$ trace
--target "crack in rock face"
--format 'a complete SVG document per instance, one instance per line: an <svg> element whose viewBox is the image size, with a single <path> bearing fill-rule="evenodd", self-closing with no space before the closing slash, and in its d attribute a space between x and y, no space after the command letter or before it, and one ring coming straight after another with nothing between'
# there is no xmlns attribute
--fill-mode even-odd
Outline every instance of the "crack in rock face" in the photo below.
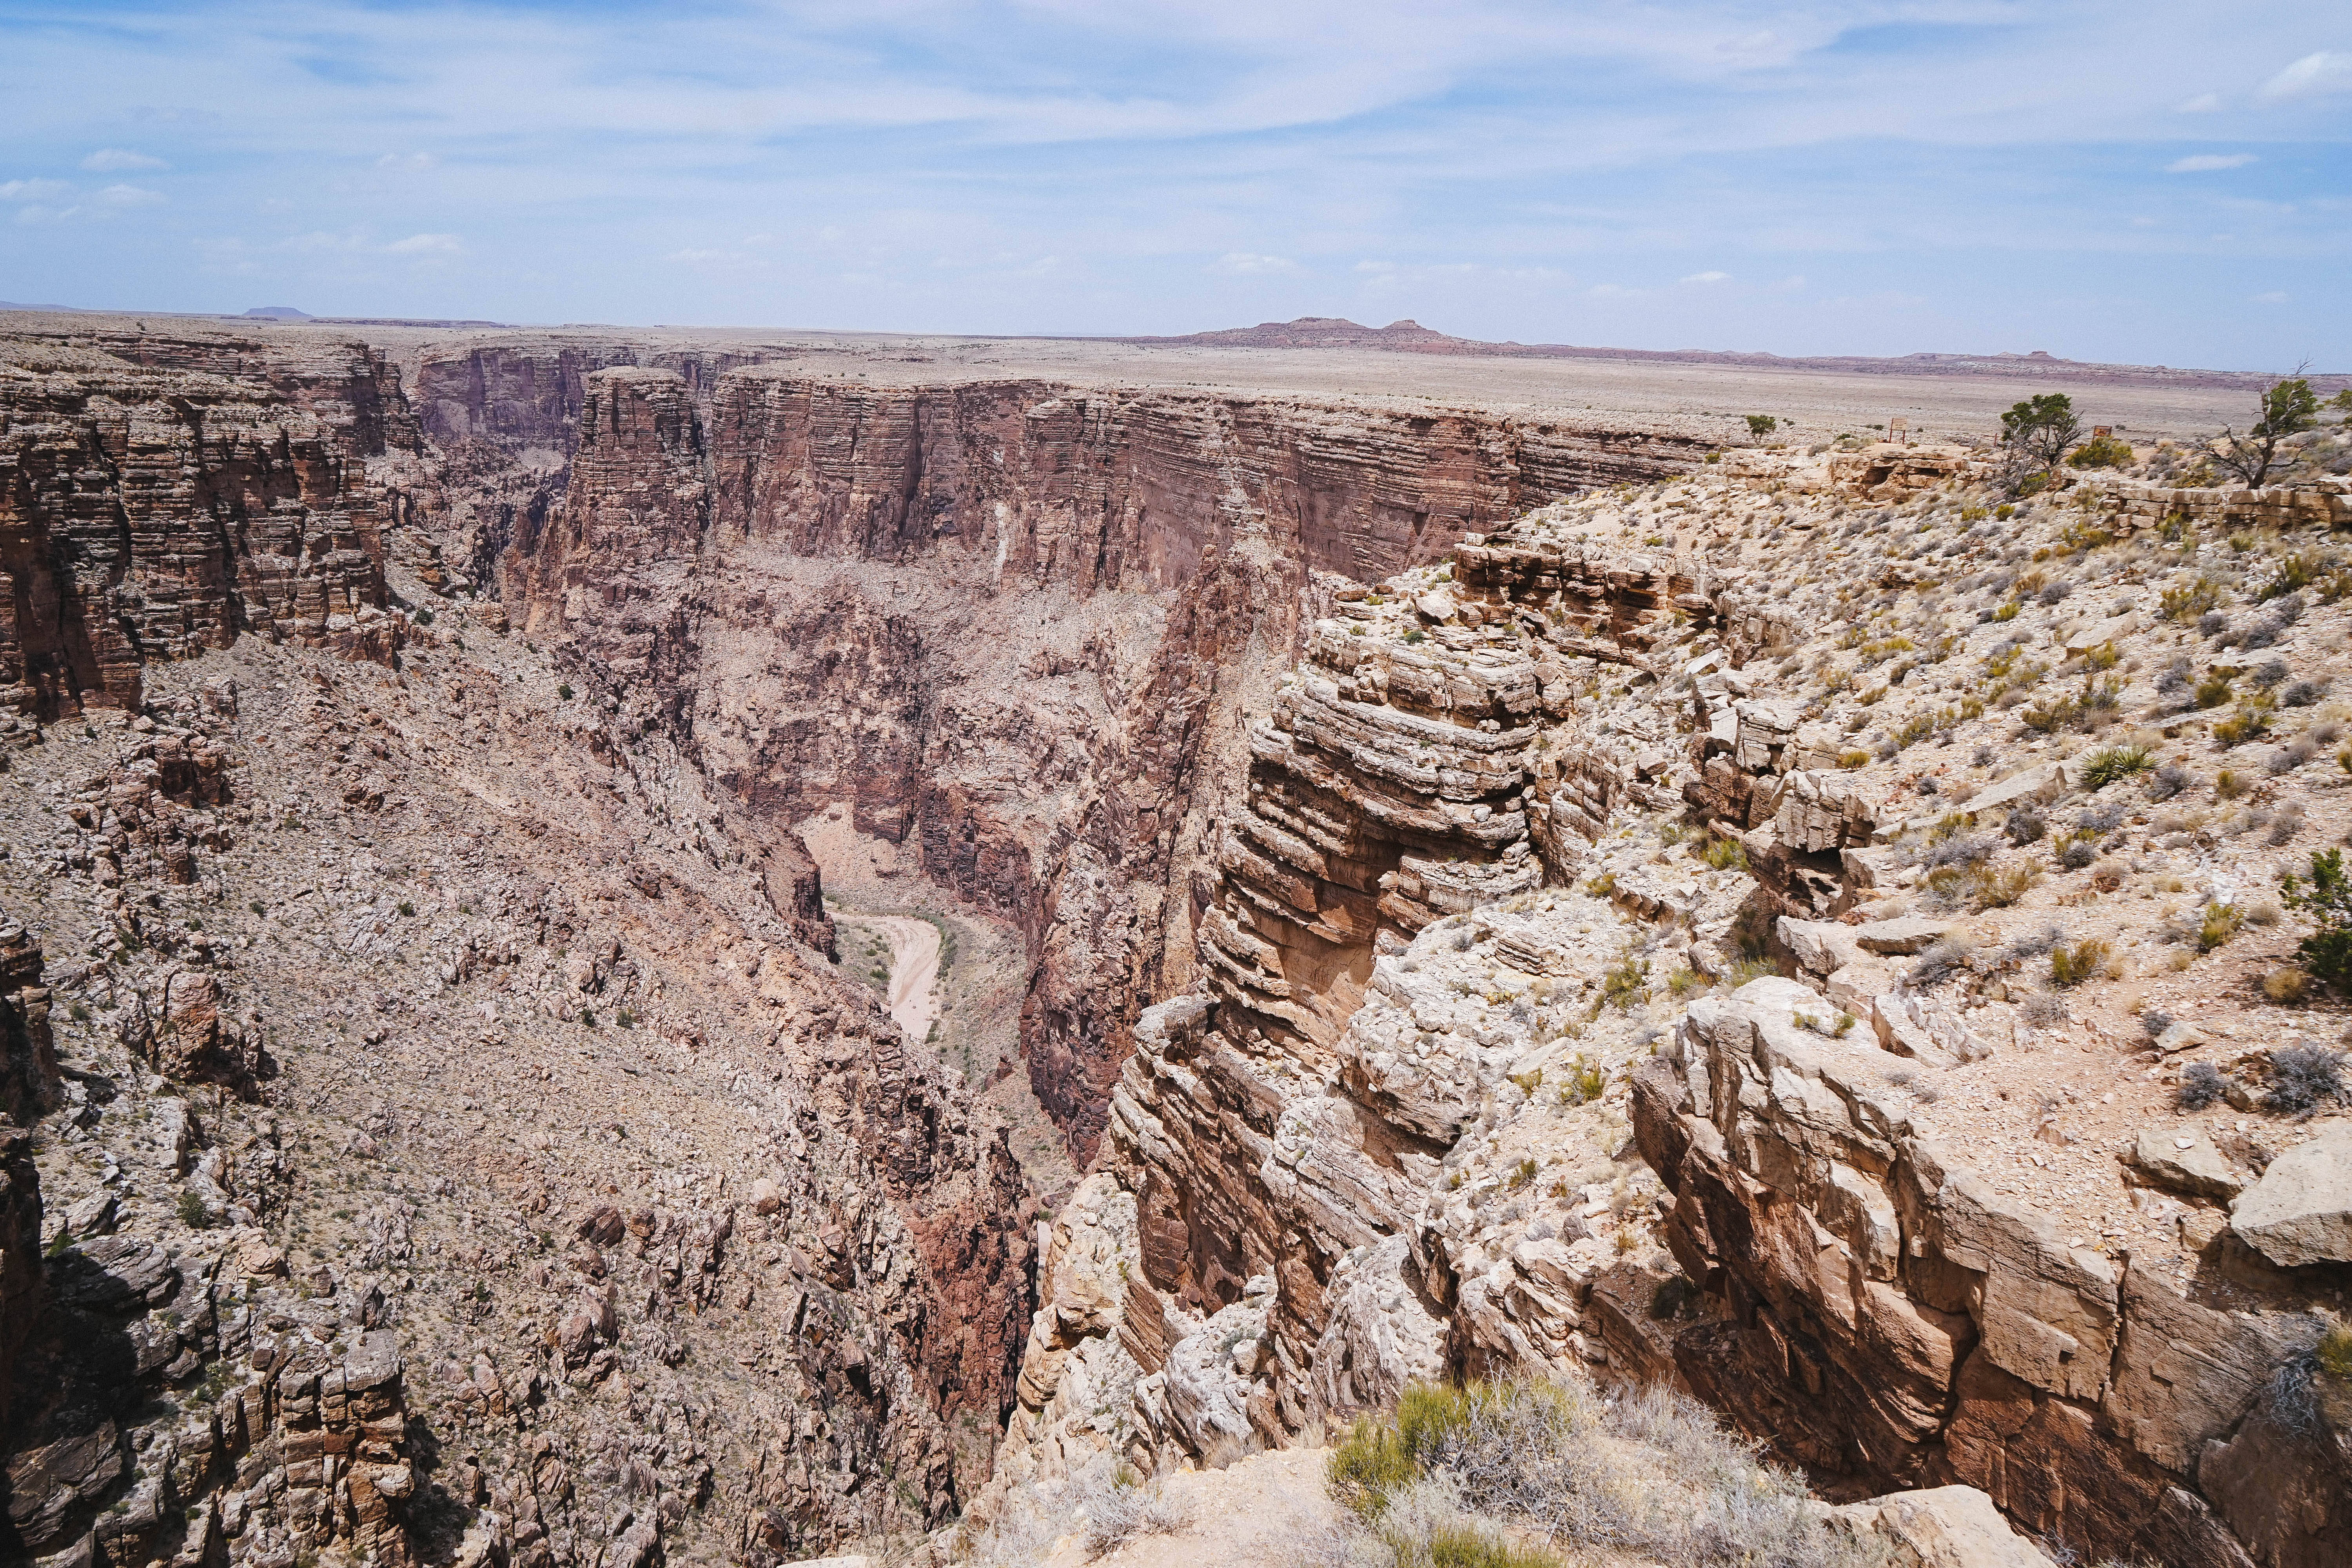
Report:
<svg viewBox="0 0 2352 1568"><path fill-rule="evenodd" d="M2340 601L2318 531L2350 521L2332 434L2304 440L2276 490L2190 489L2177 446L2013 500L1999 466L1959 447L1711 451L1686 433L1450 407L941 371L846 375L809 342L676 334L464 333L12 317L0 355L0 1386L9 1547L32 1561L628 1564L698 1555L772 1564L850 1548L943 1562L1015 1530L1108 1529L1090 1476L1259 1501L1313 1478L1250 1455L1311 1443L1433 1380L1528 1378L1695 1393L1895 1549L2000 1563L2016 1526L2078 1552L2186 1563L2319 1563L2352 1519L2341 1458L2342 1079L2301 887L2334 837Z"/></svg>

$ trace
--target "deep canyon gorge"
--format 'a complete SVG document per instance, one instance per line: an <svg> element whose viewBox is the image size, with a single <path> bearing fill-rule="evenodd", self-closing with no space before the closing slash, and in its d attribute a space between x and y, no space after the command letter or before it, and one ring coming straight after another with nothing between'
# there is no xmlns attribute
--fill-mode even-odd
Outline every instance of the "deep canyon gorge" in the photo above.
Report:
<svg viewBox="0 0 2352 1568"><path fill-rule="evenodd" d="M2202 414L2175 384L2116 385L2136 459L1998 511L1982 447L1873 444L1858 414L1770 448L1542 366L1419 397L1398 356L1366 351L1319 383L1270 348L1257 360L744 334L393 329L11 314L0 320L0 1372L9 1552L64 1563L791 1562L840 1549L950 1562L1036 1492L1108 1456L1150 1477L1319 1442L1422 1381L1545 1373L1692 1392L1834 1502L1972 1488L2021 1535L2091 1560L2318 1568L2352 1531L2352 1387L2320 1358L2352 1282L2352 1130L2342 1100L2287 1092L2343 1027L2333 1003L2283 982L2301 934L2277 880L2352 827L2335 752L2352 490L2325 431L2275 488L2224 489L2181 456ZM850 916L940 921L940 1025L917 1038L844 952ZM1930 416L1950 435L2016 389L1958 379Z"/></svg>

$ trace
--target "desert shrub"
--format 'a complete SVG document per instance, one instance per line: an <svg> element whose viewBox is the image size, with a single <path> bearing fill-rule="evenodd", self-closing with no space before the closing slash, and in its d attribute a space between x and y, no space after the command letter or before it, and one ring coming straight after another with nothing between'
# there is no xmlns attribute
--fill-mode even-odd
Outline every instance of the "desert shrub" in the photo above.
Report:
<svg viewBox="0 0 2352 1568"><path fill-rule="evenodd" d="M2210 577L2201 575L2191 583L2165 590L2159 597L2160 613L2168 619L2179 623L2194 622L2217 606L2221 597L2221 586Z"/></svg>
<svg viewBox="0 0 2352 1568"><path fill-rule="evenodd" d="M2280 693L2280 701L2284 707L2296 708L2313 706L2326 693L2326 683L2308 679L2299 679L2287 684Z"/></svg>
<svg viewBox="0 0 2352 1568"><path fill-rule="evenodd" d="M2053 984L2062 987L2075 986L2097 976L2106 970L2112 960L2112 949L2106 942L2095 938L2086 938L2075 943L2053 949L2051 955L2051 978Z"/></svg>
<svg viewBox="0 0 2352 1568"><path fill-rule="evenodd" d="M1189 1512L1166 1495L1159 1479L1143 1481L1126 1465L1104 1465L1083 1477L1080 1505L1086 1516L1088 1554L1099 1557L1139 1537L1177 1531L1189 1522Z"/></svg>
<svg viewBox="0 0 2352 1568"><path fill-rule="evenodd" d="M205 1202L194 1193L184 1189L178 1195L175 1206L177 1216L182 1224L194 1229L209 1228L213 1223L213 1215Z"/></svg>
<svg viewBox="0 0 2352 1568"><path fill-rule="evenodd" d="M2301 552L2281 558L2273 574L2255 595L2258 603L2300 595L2300 591L2322 581L2328 574L2332 563L2315 552Z"/></svg>
<svg viewBox="0 0 2352 1568"><path fill-rule="evenodd" d="M1948 978L1965 965L1969 951L1966 945L1949 937L1935 942L1922 951L1906 976L1906 984L1916 988L1931 986Z"/></svg>
<svg viewBox="0 0 2352 1568"><path fill-rule="evenodd" d="M2063 1025L2070 1016L2063 998L2047 993L2035 993L2026 995L2019 1004L2021 1015L2030 1026L2040 1028L2053 1028Z"/></svg>
<svg viewBox="0 0 2352 1568"><path fill-rule="evenodd" d="M2009 813L2002 828L2003 835L2012 846L2020 847L2040 840L2047 832L2047 822L2044 813L2031 805L2015 807Z"/></svg>
<svg viewBox="0 0 2352 1568"><path fill-rule="evenodd" d="M2337 1323L2330 1327L2318 1342L2314 1353L2320 1371L2339 1381L2352 1381L2352 1326Z"/></svg>
<svg viewBox="0 0 2352 1568"><path fill-rule="evenodd" d="M1746 871L1749 867L1743 842L1737 838L1719 837L1710 841L1702 853L1703 861L1712 869Z"/></svg>
<svg viewBox="0 0 2352 1568"><path fill-rule="evenodd" d="M2261 987L2263 995L2273 1004L2284 1005L2299 1005L2308 998L2312 979L2306 971L2292 966L2284 966L2271 971L2263 977Z"/></svg>
<svg viewBox="0 0 2352 1568"><path fill-rule="evenodd" d="M1679 1568L1860 1568L1878 1554L1817 1512L1798 1476L1760 1462L1753 1447L1724 1432L1709 1411L1689 1397L1659 1388L1606 1400L1582 1385L1528 1383L1408 1392L1394 1417L1360 1420L1328 1462L1333 1493L1405 1565L1455 1563L1486 1568L1558 1561L1549 1554L1507 1556L1505 1526L1588 1553L1634 1555ZM1437 1423L1405 1410L1417 1394L1438 1410Z"/></svg>
<svg viewBox="0 0 2352 1568"><path fill-rule="evenodd" d="M2270 659L2251 672L2249 679L2260 689L2268 690L2280 685L2289 675L2288 668L2283 661Z"/></svg>
<svg viewBox="0 0 2352 1568"><path fill-rule="evenodd" d="M2312 852L2307 876L2289 873L2282 878L2282 895L2288 906L2313 921L2316 930L2298 944L2297 953L2306 970L2339 991L2352 989L2352 879L2344 872L2342 850L2334 848Z"/></svg>
<svg viewBox="0 0 2352 1568"><path fill-rule="evenodd" d="M2076 447L2067 459L2070 466L2080 468L2117 468L2129 466L2133 459L2132 449L2127 442L2111 435L2095 437Z"/></svg>
<svg viewBox="0 0 2352 1568"><path fill-rule="evenodd" d="M2193 699L2196 708L2202 711L2225 705L2232 696L2231 679L2228 674L2216 671L2193 688Z"/></svg>
<svg viewBox="0 0 2352 1568"><path fill-rule="evenodd" d="M2143 788L2150 800L2158 802L2170 799L2193 786L2194 781L2187 770L2174 763L2167 763L2156 768L2144 782Z"/></svg>
<svg viewBox="0 0 2352 1568"><path fill-rule="evenodd" d="M1922 863L1928 868L1963 867L1989 859L1998 847L1998 841L1987 834L1954 833L1930 843L1922 857ZM1948 822L1961 814L1952 814L1944 820Z"/></svg>
<svg viewBox="0 0 2352 1568"><path fill-rule="evenodd" d="M2211 637L2221 636L2227 631L2229 624L2227 616L2218 610L2210 610L2199 616L2196 622L2197 630L2200 636Z"/></svg>
<svg viewBox="0 0 2352 1568"><path fill-rule="evenodd" d="M2114 782L2148 772L2154 765L2154 760L2147 747L2135 743L2105 747L2092 755L2084 765L2083 788L2096 791Z"/></svg>
<svg viewBox="0 0 2352 1568"><path fill-rule="evenodd" d="M2317 1044L2284 1047L2271 1052L2271 1086L2264 1100L2265 1108L2276 1112L2298 1114L2313 1111L2323 1100L2337 1098L2343 1093L2342 1058L2336 1053Z"/></svg>
<svg viewBox="0 0 2352 1568"><path fill-rule="evenodd" d="M2292 772L2316 757L2319 750L2318 745L2307 737L2298 737L2273 752L2266 761L2267 769L2274 775Z"/></svg>
<svg viewBox="0 0 2352 1568"><path fill-rule="evenodd" d="M2194 939L2200 952L2210 952L2225 944L2238 934L2243 924L2242 912L2235 903L2214 902L2206 906L2195 931Z"/></svg>
<svg viewBox="0 0 2352 1568"><path fill-rule="evenodd" d="M2178 1103L2181 1109L2189 1110L2202 1110L2221 1100L2226 1089L2226 1081L2218 1068L2209 1062L2194 1062L2184 1068L2180 1075L2178 1094Z"/></svg>
<svg viewBox="0 0 2352 1568"><path fill-rule="evenodd" d="M2243 777L2233 769L2224 768L2217 773L2214 784L2215 795L2222 800L2234 800L2242 796L2248 790Z"/></svg>
<svg viewBox="0 0 2352 1568"><path fill-rule="evenodd" d="M1629 1009L1646 996L1649 963L1629 955L1603 973L1601 996L1604 1003L1622 1011Z"/></svg>
<svg viewBox="0 0 2352 1568"><path fill-rule="evenodd" d="M2225 748L2231 748L2254 739L2267 731L2272 702L2266 694L2250 694L2240 701L2237 709L2231 717L2213 725L2211 731L2214 740Z"/></svg>
<svg viewBox="0 0 2352 1568"><path fill-rule="evenodd" d="M2069 870L2080 870L2089 866L2096 857L2095 845L2091 841L2082 837L2071 837L2057 853L2057 863L2063 868Z"/></svg>

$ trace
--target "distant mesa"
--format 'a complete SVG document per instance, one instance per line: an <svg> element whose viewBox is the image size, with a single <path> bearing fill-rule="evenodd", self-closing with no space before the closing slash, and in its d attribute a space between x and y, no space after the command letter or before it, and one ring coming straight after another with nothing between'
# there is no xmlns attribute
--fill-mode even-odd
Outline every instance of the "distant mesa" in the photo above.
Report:
<svg viewBox="0 0 2352 1568"><path fill-rule="evenodd" d="M1303 317L1291 321L1169 337L1125 337L1111 341L1170 346L1307 350L1367 350L1455 356L1603 360L1720 364L1866 374L1993 375L2076 382L2147 382L2195 386L2267 386L2274 376L2259 374L2076 362L2053 356L2045 350L1976 354L1919 353L1899 357L1829 356L1785 357L1761 352L1683 350L1661 351L1472 340L1436 331L1407 318L1376 329L1341 318Z"/></svg>
<svg viewBox="0 0 2352 1568"><path fill-rule="evenodd" d="M248 309L243 313L245 317L274 320L295 321L309 321L317 319L309 313L293 307L282 305L272 305Z"/></svg>

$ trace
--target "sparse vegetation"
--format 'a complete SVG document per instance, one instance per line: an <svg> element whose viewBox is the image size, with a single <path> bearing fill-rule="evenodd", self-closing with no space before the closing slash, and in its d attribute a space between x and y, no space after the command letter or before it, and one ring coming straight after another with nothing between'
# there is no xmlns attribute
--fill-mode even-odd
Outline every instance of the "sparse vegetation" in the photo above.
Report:
<svg viewBox="0 0 2352 1568"><path fill-rule="evenodd" d="M2050 960L2051 982L2056 986L2071 988L2106 973L2113 963L2112 945L2101 939L2086 938L2071 945L2062 945L2052 950Z"/></svg>
<svg viewBox="0 0 2352 1568"><path fill-rule="evenodd" d="M2339 1098L2344 1092L2342 1057L2316 1044L2282 1047L2270 1053L2270 1088L2264 1100L2266 1110L2289 1114L2309 1114L2324 1101Z"/></svg>
<svg viewBox="0 0 2352 1568"><path fill-rule="evenodd" d="M2282 878L2281 893L2288 907L2313 921L2316 929L2298 944L2297 952L2305 970L2340 992L2352 990L2352 879L2346 875L2341 849L2331 848L2311 853L2307 875L2287 873Z"/></svg>
<svg viewBox="0 0 2352 1568"><path fill-rule="evenodd" d="M2189 1110L2201 1110L2221 1100L2225 1095L2226 1081L2219 1068L2210 1062L2189 1063L2180 1072L2177 1098L2179 1108Z"/></svg>
<svg viewBox="0 0 2352 1568"><path fill-rule="evenodd" d="M1578 1552L1623 1552L1674 1568L1860 1568L1878 1554L1816 1512L1799 1477L1762 1463L1752 1447L1725 1434L1704 1405L1660 1387L1607 1400L1579 1384L1524 1383L1406 1390L1391 1416L1360 1419L1327 1461L1328 1481L1357 1526L1404 1564L1458 1563L1499 1568L1559 1562L1549 1552L1510 1544L1515 1531L1522 1540L1555 1542Z"/></svg>

